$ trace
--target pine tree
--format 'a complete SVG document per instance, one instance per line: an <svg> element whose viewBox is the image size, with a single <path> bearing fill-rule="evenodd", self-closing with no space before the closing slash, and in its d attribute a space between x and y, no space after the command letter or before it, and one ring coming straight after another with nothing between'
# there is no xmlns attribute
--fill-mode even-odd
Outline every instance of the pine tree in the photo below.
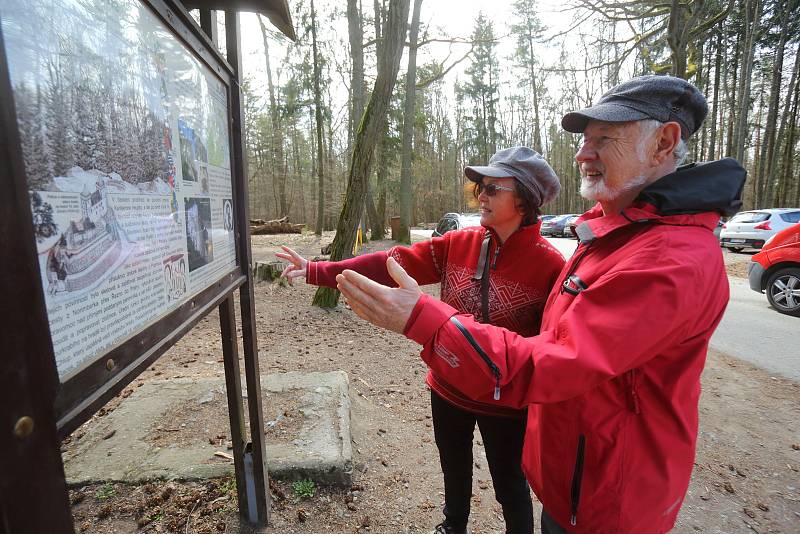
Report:
<svg viewBox="0 0 800 534"><path fill-rule="evenodd" d="M513 59L521 74L518 86L525 89L525 100L530 100L533 113L532 124L526 125L532 128L533 134L532 147L539 152L543 153L539 101L542 96L543 90L539 61L535 50L537 42L541 39L544 28L536 13L536 0L517 0L514 4L514 11L519 18L518 22L512 25L511 30L516 36L517 40L516 52Z"/></svg>
<svg viewBox="0 0 800 534"><path fill-rule="evenodd" d="M468 127L465 133L466 148L469 163L486 163L496 150L498 140L496 131L498 92L498 67L495 51L496 42L492 22L481 12L477 17L472 35L474 46L472 63L464 70L469 77L461 88L465 96L472 104L471 114L467 116Z"/></svg>
<svg viewBox="0 0 800 534"><path fill-rule="evenodd" d="M47 142L46 146L47 154L53 162L53 172L57 175L63 176L69 169L75 165L75 159L73 143L73 133L71 121L71 108L67 85L64 79L65 73L60 63L50 63L48 66L49 78L45 96L45 106Z"/></svg>
<svg viewBox="0 0 800 534"><path fill-rule="evenodd" d="M38 109L40 105L39 92L37 87L37 97L34 97L32 91L24 84L19 84L15 90L15 100L21 145L29 187L32 191L46 189L50 182L51 178L44 151L43 129L40 123L40 113Z"/></svg>

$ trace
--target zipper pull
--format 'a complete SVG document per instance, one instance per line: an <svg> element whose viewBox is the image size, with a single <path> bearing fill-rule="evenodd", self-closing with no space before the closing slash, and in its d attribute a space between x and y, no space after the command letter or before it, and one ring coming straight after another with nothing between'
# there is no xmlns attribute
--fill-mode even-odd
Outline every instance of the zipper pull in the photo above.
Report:
<svg viewBox="0 0 800 534"><path fill-rule="evenodd" d="M498 258L500 251L500 246L498 243L498 245L494 252L494 255L492 267L493 270L496 270L496 266L498 259Z"/></svg>
<svg viewBox="0 0 800 534"><path fill-rule="evenodd" d="M500 378L498 375L496 378L496 385L494 389L494 393L493 397L495 401L500 399Z"/></svg>
<svg viewBox="0 0 800 534"><path fill-rule="evenodd" d="M571 526L576 526L576 514L573 513L571 516L570 523Z"/></svg>

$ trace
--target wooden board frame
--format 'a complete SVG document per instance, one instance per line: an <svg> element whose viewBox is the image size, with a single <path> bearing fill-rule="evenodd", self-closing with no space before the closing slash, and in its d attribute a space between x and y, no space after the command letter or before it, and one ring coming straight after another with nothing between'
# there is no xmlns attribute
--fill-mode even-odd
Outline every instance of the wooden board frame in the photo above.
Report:
<svg viewBox="0 0 800 534"><path fill-rule="evenodd" d="M39 271L28 188L3 37L0 29L0 156L9 163L0 167L0 181L7 190L0 197L0 251L4 257L16 259L4 265L0 286L6 298L0 300L0 345L5 361L0 363L0 467L4 475L0 483L0 532L74 532L60 451L60 440L90 418L103 404L118 394L214 308L219 308L228 402L234 453L240 515L253 524L267 525L269 513L268 477L264 455L263 421L252 281L246 160L244 156L239 19L236 12L226 12L226 60L218 52L209 38L177 0L138 0L151 10L182 43L218 77L227 88L236 265L214 283L190 298L186 302L87 365L60 384L49 328L42 281ZM245 426L235 320L234 293L238 288L242 321L242 335L252 443L248 443ZM248 510L246 476L254 477L256 510ZM252 459L253 472L245 475L245 455Z"/></svg>

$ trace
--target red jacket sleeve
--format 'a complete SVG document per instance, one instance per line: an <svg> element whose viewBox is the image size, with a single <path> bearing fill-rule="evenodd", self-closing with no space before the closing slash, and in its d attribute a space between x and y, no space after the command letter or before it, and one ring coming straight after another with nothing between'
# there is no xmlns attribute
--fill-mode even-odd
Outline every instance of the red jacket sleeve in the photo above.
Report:
<svg viewBox="0 0 800 534"><path fill-rule="evenodd" d="M686 325L696 319L685 300L687 290L697 279L695 271L686 265L661 265L657 263L650 269L620 267L600 278L574 298L555 323L535 337L525 338L505 329L476 322L472 316L456 315L456 310L429 297L422 296L406 329L406 336L423 345L422 357L433 370L448 382L459 384L460 391L473 398L484 397L496 387L500 387L499 404L520 408L532 403L558 402L585 393L600 383L640 365L659 352L659 348L674 342L686 333Z"/></svg>
<svg viewBox="0 0 800 534"><path fill-rule="evenodd" d="M308 263L306 281L311 284L329 287L336 287L335 277L345 270L353 270L379 283L392 287L396 287L394 280L390 277L386 268L386 261L391 255L419 285L425 285L440 282L443 267L447 259L447 252L449 248L449 233L445 236L433 238L429 240L415 243L409 247L394 247L387 252L383 251L375 252L336 262L322 261Z"/></svg>
<svg viewBox="0 0 800 534"><path fill-rule="evenodd" d="M358 272L377 282L394 287L396 285L388 274L386 267L386 262L388 255L386 250L354 257L349 259L336 262L323 261L309 262L307 267L306 282L315 285L336 288L336 276L347 269Z"/></svg>

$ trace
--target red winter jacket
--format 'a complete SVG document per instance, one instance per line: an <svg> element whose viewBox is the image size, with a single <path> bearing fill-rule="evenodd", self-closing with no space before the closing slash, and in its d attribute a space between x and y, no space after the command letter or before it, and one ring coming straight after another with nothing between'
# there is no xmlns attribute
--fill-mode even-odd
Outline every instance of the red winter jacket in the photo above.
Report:
<svg viewBox="0 0 800 534"><path fill-rule="evenodd" d="M733 196L741 192L745 172L730 159L676 173L642 197L647 201L605 217L598 206L584 215L577 229L581 243L548 298L540 335L529 339L458 314L456 309L423 295L406 325L406 336L424 345L422 356L434 372L460 385L462 393L478 398L499 387L499 403L513 407L530 407L522 467L548 514L571 533L662 533L673 527L691 476L697 435L700 380L709 340L728 302L729 288L719 247L712 232L720 213L660 215L655 212L678 213L674 203L691 199L684 190L689 182L711 190L709 174L717 170ZM677 185L678 200L662 193L670 185ZM737 196L722 210L728 213L740 203Z"/></svg>
<svg viewBox="0 0 800 534"><path fill-rule="evenodd" d="M338 262L309 262L306 282L335 288L335 276L346 269L357 271L380 283L395 286L386 269L386 260L390 254L420 285L441 282L441 300L459 311L470 315L477 321L482 318L480 281L474 279L482 245L488 230L492 234L487 255L490 260L488 300L490 323L506 328L523 336L530 336L538 333L546 298L564 264L563 256L539 234L540 223L520 228L498 248L495 232L479 227L449 232L443 236L416 243L409 247L395 247L386 252L377 252ZM426 379L427 384L439 395L460 408L484 415L514 417L524 417L524 409L500 405L492 399L493 392L474 399L468 398L459 391L459 381L446 381L431 369Z"/></svg>

